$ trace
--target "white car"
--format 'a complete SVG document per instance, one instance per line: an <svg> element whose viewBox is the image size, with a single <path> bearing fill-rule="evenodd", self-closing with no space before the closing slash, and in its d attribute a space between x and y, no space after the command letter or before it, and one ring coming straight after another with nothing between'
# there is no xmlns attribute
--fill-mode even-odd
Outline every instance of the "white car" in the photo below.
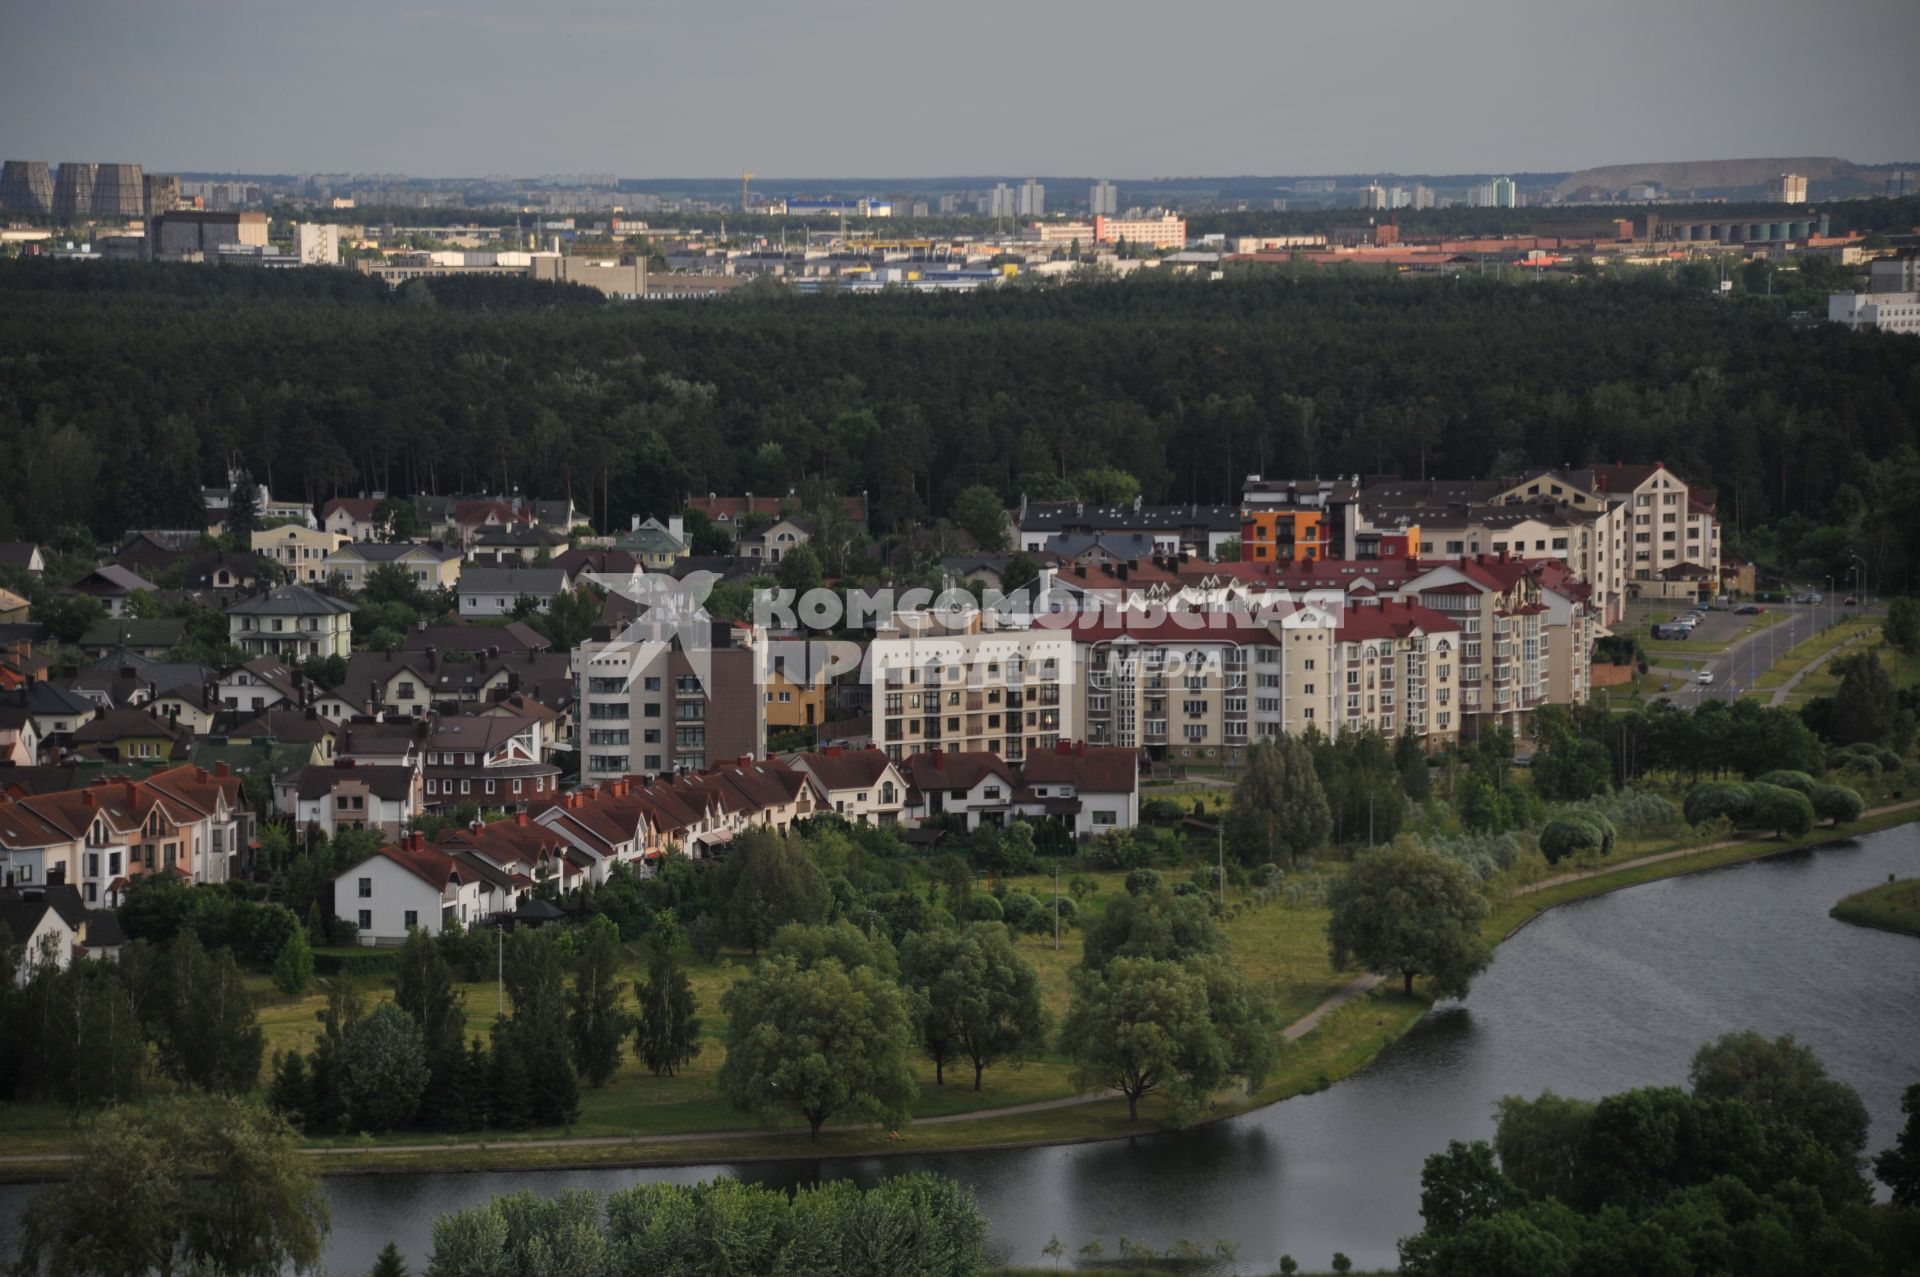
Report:
<svg viewBox="0 0 1920 1277"><path fill-rule="evenodd" d="M1712 685L1714 681L1714 675L1712 671L1708 670L1703 670L1697 675L1696 680L1697 684L1704 686Z"/></svg>

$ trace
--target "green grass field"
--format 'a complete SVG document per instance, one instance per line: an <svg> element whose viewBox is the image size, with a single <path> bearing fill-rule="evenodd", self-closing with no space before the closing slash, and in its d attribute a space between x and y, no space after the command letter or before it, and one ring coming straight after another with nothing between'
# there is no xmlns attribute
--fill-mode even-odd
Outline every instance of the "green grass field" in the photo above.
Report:
<svg viewBox="0 0 1920 1277"><path fill-rule="evenodd" d="M1920 937L1920 879L1904 879L1889 882L1845 897L1830 910L1831 916L1850 923Z"/></svg>

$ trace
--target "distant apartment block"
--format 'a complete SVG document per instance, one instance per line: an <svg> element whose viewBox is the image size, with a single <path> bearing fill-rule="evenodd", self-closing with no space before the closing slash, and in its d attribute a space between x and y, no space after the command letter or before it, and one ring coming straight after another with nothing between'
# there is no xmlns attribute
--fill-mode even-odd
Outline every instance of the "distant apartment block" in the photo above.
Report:
<svg viewBox="0 0 1920 1277"><path fill-rule="evenodd" d="M1793 204L1803 204L1807 202L1808 181L1804 175L1784 173L1769 181L1767 189L1767 200L1772 203Z"/></svg>
<svg viewBox="0 0 1920 1277"><path fill-rule="evenodd" d="M1856 330L1869 329L1905 334L1920 334L1920 292L1884 292L1829 294L1828 320Z"/></svg>
<svg viewBox="0 0 1920 1277"><path fill-rule="evenodd" d="M1177 249L1186 246L1186 220L1172 213L1156 218L1130 218L1098 217L1094 219L1095 238L1098 243L1112 245L1123 241L1127 244L1154 248Z"/></svg>
<svg viewBox="0 0 1920 1277"><path fill-rule="evenodd" d="M1118 213L1118 190L1112 182L1103 180L1092 185L1089 191L1089 215L1096 217L1102 216L1111 217Z"/></svg>
<svg viewBox="0 0 1920 1277"><path fill-rule="evenodd" d="M337 266L340 259L340 226L332 224L298 223L295 228L295 256L303 266Z"/></svg>

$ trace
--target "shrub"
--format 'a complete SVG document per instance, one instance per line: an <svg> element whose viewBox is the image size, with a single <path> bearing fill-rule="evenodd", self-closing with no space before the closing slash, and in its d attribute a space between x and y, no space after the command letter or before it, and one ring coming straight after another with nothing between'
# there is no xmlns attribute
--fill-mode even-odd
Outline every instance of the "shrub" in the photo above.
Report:
<svg viewBox="0 0 1920 1277"><path fill-rule="evenodd" d="M1127 875L1124 885L1129 895L1152 894L1161 890L1164 885L1164 879L1158 871L1151 869L1136 869Z"/></svg>
<svg viewBox="0 0 1920 1277"><path fill-rule="evenodd" d="M1005 912L1000 902L988 894L976 892L969 895L961 909L966 921L1000 922L1004 920Z"/></svg>
<svg viewBox="0 0 1920 1277"><path fill-rule="evenodd" d="M726 929L725 924L717 914L703 914L686 927L687 938L695 955L703 961L712 962L718 958Z"/></svg>
<svg viewBox="0 0 1920 1277"><path fill-rule="evenodd" d="M1603 816L1588 812L1569 812L1551 820L1539 835L1540 850L1550 865L1568 857L1586 855L1604 856L1611 850L1614 839L1612 827Z"/></svg>
<svg viewBox="0 0 1920 1277"><path fill-rule="evenodd" d="M1782 769L1768 772L1758 778L1757 783L1777 786L1794 790L1810 796L1818 782L1806 772L1793 770Z"/></svg>
<svg viewBox="0 0 1920 1277"><path fill-rule="evenodd" d="M1752 786L1738 782L1711 782L1694 787L1687 795L1683 809L1688 825L1698 825L1724 815L1735 827L1751 823L1755 797Z"/></svg>
<svg viewBox="0 0 1920 1277"><path fill-rule="evenodd" d="M1046 908L1031 893L1015 891L1008 893L1001 902L1002 917L1008 930L1016 936L1037 931L1051 927L1051 918Z"/></svg>
<svg viewBox="0 0 1920 1277"><path fill-rule="evenodd" d="M1252 885L1259 889L1269 886L1278 878L1283 876L1277 864L1270 861L1259 866L1252 871L1251 879Z"/></svg>
<svg viewBox="0 0 1920 1277"><path fill-rule="evenodd" d="M1816 785L1808 796L1817 817L1829 821L1836 826L1857 820L1865 809L1865 802L1858 792L1849 787L1835 784Z"/></svg>

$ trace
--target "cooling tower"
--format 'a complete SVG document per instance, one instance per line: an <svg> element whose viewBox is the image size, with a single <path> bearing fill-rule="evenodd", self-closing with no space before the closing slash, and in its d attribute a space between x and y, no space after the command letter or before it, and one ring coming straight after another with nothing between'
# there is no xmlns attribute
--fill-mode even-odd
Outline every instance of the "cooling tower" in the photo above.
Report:
<svg viewBox="0 0 1920 1277"><path fill-rule="evenodd" d="M111 217L141 217L144 212L144 197L141 165L133 164L98 164L96 168L90 211L95 215Z"/></svg>
<svg viewBox="0 0 1920 1277"><path fill-rule="evenodd" d="M89 163L63 162L59 167L53 195L53 214L61 216L84 216L91 214L95 176L97 165Z"/></svg>
<svg viewBox="0 0 1920 1277"><path fill-rule="evenodd" d="M53 180L45 162L8 160L0 174L0 208L10 212L44 215L51 213L53 194Z"/></svg>

